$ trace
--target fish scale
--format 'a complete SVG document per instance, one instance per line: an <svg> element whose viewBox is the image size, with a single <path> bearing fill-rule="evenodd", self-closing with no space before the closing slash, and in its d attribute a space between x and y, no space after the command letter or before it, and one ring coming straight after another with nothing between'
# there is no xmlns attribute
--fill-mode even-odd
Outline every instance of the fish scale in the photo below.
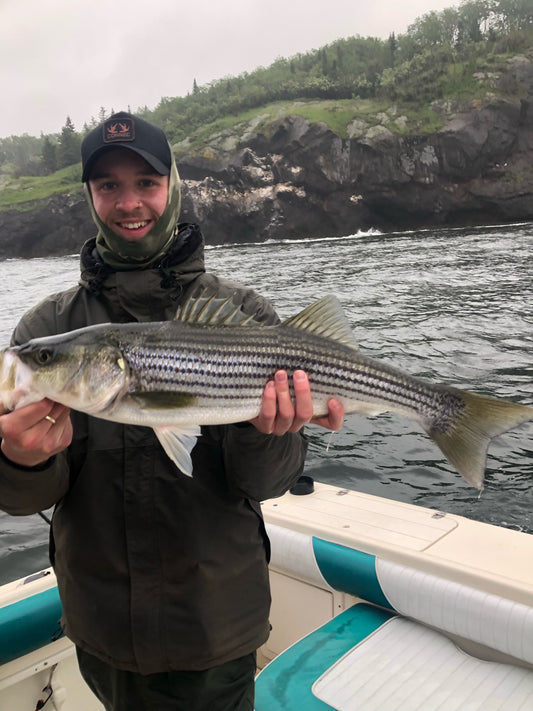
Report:
<svg viewBox="0 0 533 711"><path fill-rule="evenodd" d="M324 337L303 335L290 327L281 325L273 328L246 327L246 343L241 346L238 341L243 337L242 327L226 327L223 336L214 343L210 329L198 329L197 333L189 334L178 354L171 343L151 344L141 343L131 346L127 341L119 340L119 346L129 364L136 386L146 391L187 392L197 397L197 406L213 406L213 400L234 402L242 398L249 401L252 397L260 401L265 384L278 369L285 369L291 374L297 369L305 370L310 380L314 393L323 395L315 414L324 414L327 410L325 404L332 391L349 409L355 402L382 403L386 400L391 406L413 411L419 416L434 417L445 393L426 387L392 368L376 367L375 363L348 347L336 346L337 353L333 353L331 345ZM462 400L448 393L448 407L453 413L462 407ZM170 327L176 336L181 335L183 325L174 323Z"/></svg>

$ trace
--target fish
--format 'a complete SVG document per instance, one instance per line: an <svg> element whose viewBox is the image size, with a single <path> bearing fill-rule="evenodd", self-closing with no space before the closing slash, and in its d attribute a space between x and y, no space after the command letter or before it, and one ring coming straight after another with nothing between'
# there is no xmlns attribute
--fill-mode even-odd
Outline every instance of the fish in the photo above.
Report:
<svg viewBox="0 0 533 711"><path fill-rule="evenodd" d="M251 420L259 414L265 385L279 368L287 371L292 388L292 373L299 368L308 373L315 417L326 415L331 396L342 402L346 412L373 416L389 411L414 419L437 445L442 453L472 487L483 489L488 445L492 438L533 418L533 407L426 381L361 353L338 299L329 294L277 325L264 325L244 313L231 300L200 294L180 308L174 321L118 324L99 324L56 335L32 339L25 344L9 347L0 352L0 395L5 410L11 410L46 397L91 416L122 423L152 427L168 456L184 474L192 475L191 452L204 425L221 425Z"/></svg>

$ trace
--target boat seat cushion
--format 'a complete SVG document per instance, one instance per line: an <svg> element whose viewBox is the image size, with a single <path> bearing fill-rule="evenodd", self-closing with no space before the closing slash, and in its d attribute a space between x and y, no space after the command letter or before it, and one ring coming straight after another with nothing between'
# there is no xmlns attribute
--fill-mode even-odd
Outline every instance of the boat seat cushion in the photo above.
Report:
<svg viewBox="0 0 533 711"><path fill-rule="evenodd" d="M57 587L53 586L36 594L21 599L0 608L0 665L22 656L53 642L63 636L63 632L60 621L62 613L62 608Z"/></svg>
<svg viewBox="0 0 533 711"><path fill-rule="evenodd" d="M524 711L533 708L533 671L513 665L484 661L463 652L446 636L419 623L360 602L353 606L304 638L277 657L257 677L255 711L328 711L411 711L416 708L428 711Z"/></svg>
<svg viewBox="0 0 533 711"><path fill-rule="evenodd" d="M533 665L533 606L441 576L314 537L269 524L268 532L272 548L271 566L277 571L324 589L341 591L452 635L457 635Z"/></svg>

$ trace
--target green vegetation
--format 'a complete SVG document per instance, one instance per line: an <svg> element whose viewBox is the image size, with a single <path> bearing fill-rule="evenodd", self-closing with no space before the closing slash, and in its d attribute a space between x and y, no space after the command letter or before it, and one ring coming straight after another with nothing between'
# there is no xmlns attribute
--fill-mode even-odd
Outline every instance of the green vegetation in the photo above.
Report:
<svg viewBox="0 0 533 711"><path fill-rule="evenodd" d="M40 177L26 176L16 178L0 180L0 208L25 209L25 205L31 202L33 208L36 201L44 200L55 194L81 192L81 163L57 171L49 176Z"/></svg>
<svg viewBox="0 0 533 711"><path fill-rule="evenodd" d="M530 53L533 45L533 8L531 0L463 0L460 6L429 13L416 20L403 35L391 34L387 40L358 36L338 40L322 48L288 58L280 58L270 66L200 86L193 80L191 93L184 97L165 97L153 111L145 107L137 112L163 128L179 154L191 150L205 150L207 158L213 146L231 146L231 136L241 137L252 128L268 135L270 123L286 115L297 114L311 121L323 121L339 136L346 138L354 121L368 127L381 124L398 133L434 131L442 125L443 117L438 107L450 100L483 100L488 94L523 98L523 89L516 81L498 82L510 57ZM72 188L75 180L68 168L79 160L79 145L84 134L108 115L102 107L99 115L77 133L69 117L60 132L35 138L27 135L0 139L0 207L37 199Z"/></svg>
<svg viewBox="0 0 533 711"><path fill-rule="evenodd" d="M368 100L341 100L336 101L328 100L320 102L310 102L293 105L289 113L301 116L311 122L325 122L331 130L342 138L346 138L348 125L356 119L374 118L381 111L385 111L389 106L390 102L379 102Z"/></svg>
<svg viewBox="0 0 533 711"><path fill-rule="evenodd" d="M403 114L406 103L416 111L434 100L464 97L481 99L491 87L489 81L483 81L473 75L482 71L502 72L509 56L528 51L533 46L533 10L530 0L465 0L460 7L426 14L410 26L406 34L396 37L393 33L386 42L375 38L353 37L339 40L322 48L287 59L282 57L267 68L261 67L250 73L217 81L202 87L194 84L192 93L186 97L166 98L152 111L143 114L164 129L172 142L177 143L191 136L198 128L216 124L223 117L240 121L245 112L281 102L351 101L366 100L387 105L399 103ZM333 130L340 124L329 111L326 119ZM507 95L519 92L519 86L498 90ZM382 109L376 105L375 114Z"/></svg>
<svg viewBox="0 0 533 711"><path fill-rule="evenodd" d="M248 110L236 115L227 115L208 124L197 127L183 140L173 144L177 157L189 151L196 152L209 145L216 144L219 148L224 142L224 138L237 137L241 140L251 128L256 133L262 132L268 139L272 125L287 116L296 115L304 118L311 122L323 122L334 132L342 138L347 137L349 124L356 118L369 120L370 124L379 122L375 116L390 107L390 103L386 101L342 99L336 100L279 101Z"/></svg>

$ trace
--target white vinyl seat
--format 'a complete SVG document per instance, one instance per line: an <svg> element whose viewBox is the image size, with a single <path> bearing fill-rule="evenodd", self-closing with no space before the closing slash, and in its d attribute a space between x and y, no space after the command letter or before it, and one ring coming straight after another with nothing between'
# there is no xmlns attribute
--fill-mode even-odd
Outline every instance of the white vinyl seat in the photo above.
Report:
<svg viewBox="0 0 533 711"><path fill-rule="evenodd" d="M533 711L533 607L462 583L328 541L270 524L268 530L272 545L272 564L275 569L319 588L340 591L360 600L281 653L258 675L256 685L256 711L467 711ZM490 658L504 661L486 661L460 649L452 639L461 639L477 650L491 651Z"/></svg>
<svg viewBox="0 0 533 711"><path fill-rule="evenodd" d="M361 603L353 606L301 640L272 661L258 676L256 682L256 711L428 711L531 711L533 707L533 671L516 665L484 661L462 651L446 636L422 624Z"/></svg>

